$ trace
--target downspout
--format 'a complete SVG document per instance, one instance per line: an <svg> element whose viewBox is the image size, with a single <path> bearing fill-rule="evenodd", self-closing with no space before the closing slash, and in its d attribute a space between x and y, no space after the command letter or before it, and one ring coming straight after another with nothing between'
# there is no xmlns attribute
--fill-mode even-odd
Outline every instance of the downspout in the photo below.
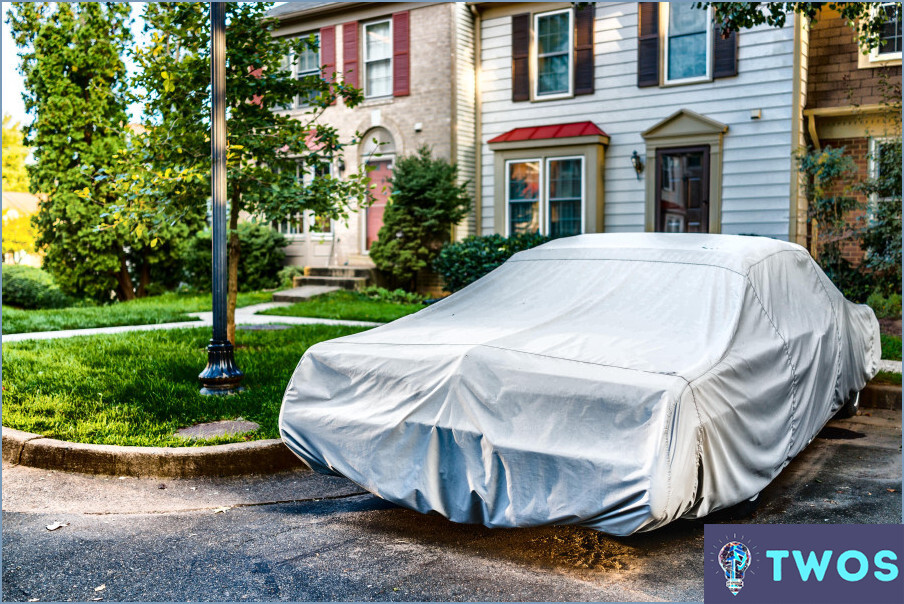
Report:
<svg viewBox="0 0 904 604"><path fill-rule="evenodd" d="M475 117L475 192L474 206L475 218L475 235L481 235L482 229L482 190L481 186L482 174L482 157L483 153L482 140L482 111L480 83L480 73L482 60L481 51L481 13L475 4L469 2L468 6L474 18L474 83L475 97L474 101Z"/></svg>

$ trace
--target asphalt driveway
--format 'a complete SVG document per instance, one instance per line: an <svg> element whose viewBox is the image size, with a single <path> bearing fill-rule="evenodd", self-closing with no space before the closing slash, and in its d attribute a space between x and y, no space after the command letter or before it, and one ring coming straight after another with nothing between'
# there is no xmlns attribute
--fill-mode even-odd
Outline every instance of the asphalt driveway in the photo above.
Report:
<svg viewBox="0 0 904 604"><path fill-rule="evenodd" d="M383 502L342 479L301 472L266 477L179 480L102 477L58 473L3 464L3 599L7 601L52 600L154 601L355 600L645 600L702 600L703 521L680 521L656 531L627 538L613 538L591 530L569 527L496 530L450 523L440 517L420 515ZM751 517L723 513L705 522L820 523L899 523L902 518L901 477L901 411L865 410L870 414L832 423L763 493L759 507ZM46 529L52 523L69 523L53 532Z"/></svg>

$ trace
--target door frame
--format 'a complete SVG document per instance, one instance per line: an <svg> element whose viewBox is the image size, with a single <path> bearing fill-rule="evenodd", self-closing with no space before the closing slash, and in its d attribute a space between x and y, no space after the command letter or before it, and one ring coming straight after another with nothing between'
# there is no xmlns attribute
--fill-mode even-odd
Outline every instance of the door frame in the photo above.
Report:
<svg viewBox="0 0 904 604"><path fill-rule="evenodd" d="M662 232L662 212L660 195L662 188L662 182L661 159L663 155L699 152L703 151L703 158L702 162L703 174L701 179L703 199L701 203L706 205L704 213L706 221L706 233L714 232L710 229L711 218L710 213L710 183L711 177L710 173L711 167L710 162L711 148L709 144L698 145L675 147L656 147L655 152L655 163L654 168L655 172L654 209L655 218L654 227L654 232Z"/></svg>

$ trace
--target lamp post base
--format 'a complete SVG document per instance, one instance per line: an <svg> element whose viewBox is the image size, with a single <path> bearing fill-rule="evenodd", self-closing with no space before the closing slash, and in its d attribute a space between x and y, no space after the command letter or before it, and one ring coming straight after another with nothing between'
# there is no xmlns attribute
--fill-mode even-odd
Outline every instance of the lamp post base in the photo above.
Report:
<svg viewBox="0 0 904 604"><path fill-rule="evenodd" d="M219 342L211 341L208 347L208 364L198 377L202 386L200 393L204 395L226 395L238 393L245 389L241 384L244 374L235 364L232 345L229 341Z"/></svg>

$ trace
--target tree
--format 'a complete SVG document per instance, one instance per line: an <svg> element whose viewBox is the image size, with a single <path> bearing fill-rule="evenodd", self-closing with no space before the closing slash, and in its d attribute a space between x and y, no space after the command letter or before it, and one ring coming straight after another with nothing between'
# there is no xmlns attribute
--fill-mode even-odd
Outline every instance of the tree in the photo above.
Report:
<svg viewBox="0 0 904 604"><path fill-rule="evenodd" d="M417 271L428 266L438 253L443 244L450 239L451 227L466 216L470 207L470 201L465 184L457 183L457 167L442 159L432 158L430 147L424 146L415 154L396 161L390 183L392 194L384 215L384 222L370 251L371 258L379 269L386 271L401 282L408 282L409 288L415 288Z"/></svg>
<svg viewBox="0 0 904 604"><path fill-rule="evenodd" d="M4 208L2 212L2 250L4 257L8 254L12 257L14 263L18 263L17 253L23 252L27 254L35 252L35 236L29 215L20 215L14 210L8 210Z"/></svg>
<svg viewBox="0 0 904 604"><path fill-rule="evenodd" d="M874 10L876 3L864 2L696 2L696 7L712 7L714 11L714 21L721 24L723 37L730 33L764 24L774 27L783 27L789 15L799 14L813 21L817 20L824 9L836 10L857 32L861 47L866 52L880 47L882 28L888 19L888 13L883 10Z"/></svg>
<svg viewBox="0 0 904 604"><path fill-rule="evenodd" d="M35 164L28 166L31 189L47 195L33 221L38 233L37 244L47 252L43 263L64 290L79 297L87 296L108 301L114 292L121 301L145 294L152 265L164 259L166 245L146 240L147 223L119 224L110 214L120 200L114 186L118 154L128 149L126 109L132 98L123 57L132 42L128 3L79 3L15 3L8 15L11 33L20 49L20 70L25 77L24 105L36 118L25 130L25 143L34 149Z"/></svg>
<svg viewBox="0 0 904 604"><path fill-rule="evenodd" d="M317 122L323 111L340 96L348 106L355 106L362 98L360 91L339 81L335 74L323 72L321 77L294 78L284 65L285 58L318 47L314 38L280 39L270 35L278 21L264 17L269 3L228 3L226 36L227 70L226 88L228 149L227 162L227 193L229 206L227 334L234 343L234 313L238 284L238 267L241 250L237 230L240 213L245 212L264 221L285 220L308 210L333 219L348 219L351 204L365 197L368 180L365 173L353 173L342 179L330 176L329 166L341 156L344 145L333 127ZM147 3L143 16L151 42L135 54L140 73L135 84L144 89L147 132L142 142L141 165L146 167L116 181L124 202L113 219L130 225L149 220L151 233L164 224L176 223L205 205L210 194L210 104L209 17L207 3ZM277 111L298 96L313 99L303 121ZM319 176L307 182L296 177L298 168Z"/></svg>
<svg viewBox="0 0 904 604"><path fill-rule="evenodd" d="M19 123L11 124L12 117L4 113L2 120L2 189L8 191L25 192L29 190L28 178L25 165L25 160L28 154L28 149L23 143L24 136Z"/></svg>

